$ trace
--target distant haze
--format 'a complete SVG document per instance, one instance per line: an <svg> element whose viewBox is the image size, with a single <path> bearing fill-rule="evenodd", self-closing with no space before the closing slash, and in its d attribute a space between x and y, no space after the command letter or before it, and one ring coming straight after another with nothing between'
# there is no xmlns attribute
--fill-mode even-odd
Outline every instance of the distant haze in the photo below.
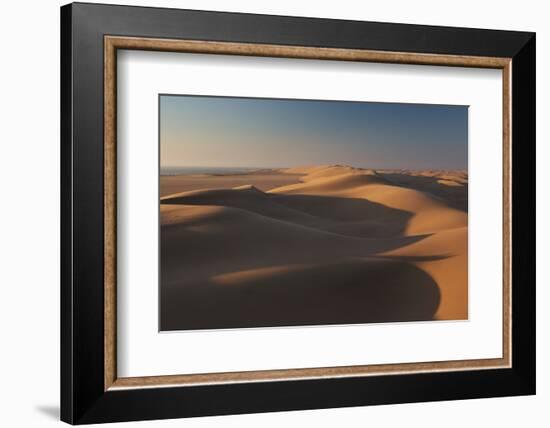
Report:
<svg viewBox="0 0 550 428"><path fill-rule="evenodd" d="M468 106L460 106L333 101L160 95L160 145L161 167L265 168L328 164L343 164L366 168L441 169L467 169L468 131Z"/></svg>

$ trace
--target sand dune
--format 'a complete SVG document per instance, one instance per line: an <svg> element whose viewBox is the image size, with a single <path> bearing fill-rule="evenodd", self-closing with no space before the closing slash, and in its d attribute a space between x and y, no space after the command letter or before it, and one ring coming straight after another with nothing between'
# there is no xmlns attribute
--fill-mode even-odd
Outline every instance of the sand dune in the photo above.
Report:
<svg viewBox="0 0 550 428"><path fill-rule="evenodd" d="M160 176L160 191L161 197L185 191L191 191L201 189L209 189L230 188L252 184L259 189L265 191L288 184L296 183L303 174L297 173L286 173L276 170L261 170L253 172L218 175L196 174L186 175Z"/></svg>
<svg viewBox="0 0 550 428"><path fill-rule="evenodd" d="M438 184L442 184L448 186L457 187L461 187L462 185L460 181L449 180L445 179L438 179L437 182Z"/></svg>
<svg viewBox="0 0 550 428"><path fill-rule="evenodd" d="M276 203L271 200L268 195L253 186L240 186L233 189L224 189L197 191L185 192L161 198L162 204L197 205L210 205L239 208L265 216L273 218L301 224L315 224L316 218L300 211L294 210Z"/></svg>
<svg viewBox="0 0 550 428"><path fill-rule="evenodd" d="M383 176L390 182L395 185L416 190L436 196L448 206L467 212L468 208L468 174L463 171L378 171L379 174Z"/></svg>
<svg viewBox="0 0 550 428"><path fill-rule="evenodd" d="M419 191L393 185L381 175L368 171L363 174L355 172L342 171L339 175L327 168L328 173L325 177L320 170L314 173L317 178L313 180L306 180L302 183L289 185L271 190L272 193L315 195L329 196L336 194L342 197L368 201L390 208L410 213L411 217L407 226L405 233L410 234L426 233L458 227L467 226L467 216L464 212L448 207L445 203L426 193Z"/></svg>
<svg viewBox="0 0 550 428"><path fill-rule="evenodd" d="M294 193L326 195L338 192L342 197L344 192L347 195L353 196L354 191L361 187L373 184L378 184L389 185L390 183L382 177L370 171L366 171L362 174L355 172L340 172L332 171L326 175L319 172L313 174L314 178L307 175L301 180L303 182L284 186L269 191L273 193L283 193L290 194Z"/></svg>
<svg viewBox="0 0 550 428"><path fill-rule="evenodd" d="M467 214L442 197L415 188L396 184L396 175L406 175L413 183L416 176L406 172L378 172L339 165L281 169L267 172L271 176L291 176L294 183L281 178L281 185L266 191L258 189L253 174L248 174L249 183L234 185L234 177L229 177L224 188L209 188L170 194L161 198L161 326L162 330L399 321L467 318ZM427 172L421 179L454 181L467 190L467 175ZM215 176L216 185L221 183L220 176Z"/></svg>

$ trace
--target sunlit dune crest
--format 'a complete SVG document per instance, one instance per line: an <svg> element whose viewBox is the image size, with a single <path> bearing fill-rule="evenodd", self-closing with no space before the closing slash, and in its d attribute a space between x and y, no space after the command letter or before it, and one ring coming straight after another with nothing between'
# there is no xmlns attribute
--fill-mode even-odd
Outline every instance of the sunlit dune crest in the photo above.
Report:
<svg viewBox="0 0 550 428"><path fill-rule="evenodd" d="M194 178L185 176L161 178L161 328L165 330L415 321L468 319L467 196L468 176L465 171L439 171L371 170L342 165L324 165L256 171L238 175Z"/></svg>

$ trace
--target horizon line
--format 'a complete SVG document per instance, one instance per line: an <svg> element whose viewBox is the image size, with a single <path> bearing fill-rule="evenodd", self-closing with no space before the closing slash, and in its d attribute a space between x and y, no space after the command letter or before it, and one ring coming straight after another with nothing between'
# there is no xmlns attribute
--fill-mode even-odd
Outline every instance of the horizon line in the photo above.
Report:
<svg viewBox="0 0 550 428"><path fill-rule="evenodd" d="M292 166L251 166L237 165L233 166L207 165L160 165L160 169L167 168L188 168L233 169L271 170L290 168L299 168L324 166L329 167L348 167L357 169L374 170L398 170L419 171L432 170L449 171L453 170L457 171L462 170L468 170L468 167L443 168L441 167L414 168L396 167L383 167L361 166L355 166L350 164L340 163L319 163L317 164L314 163L310 164L304 164Z"/></svg>

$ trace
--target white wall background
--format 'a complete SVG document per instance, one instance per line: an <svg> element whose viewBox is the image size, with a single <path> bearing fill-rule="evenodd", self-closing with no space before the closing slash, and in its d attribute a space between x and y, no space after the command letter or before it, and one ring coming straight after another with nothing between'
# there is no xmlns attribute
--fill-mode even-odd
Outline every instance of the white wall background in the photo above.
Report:
<svg viewBox="0 0 550 428"><path fill-rule="evenodd" d="M0 201L0 349L0 425L8 427L40 427L58 425L59 387L59 66L59 6L64 3L57 0L28 1L22 2L4 2L0 8L0 29L2 42L0 76ZM271 0L262 2L248 0L173 0L119 1L128 4L289 15L533 31L537 31L537 122L537 148L538 202L537 206L538 322L538 396L324 410L132 423L124 426L193 427L215 427L344 426L348 427L379 426L436 427L497 426L501 427L542 426L549 421L546 407L550 402L550 369L548 365L550 348L550 317L543 311L550 295L546 286L550 280L550 251L544 244L550 237L549 224L542 219L550 217L547 165L550 161L548 116L550 112L546 98L550 95L550 62L550 30L545 3L537 0L509 1L493 1L465 0L451 5L437 0L390 0L383 2L360 2L356 0L322 1Z"/></svg>

